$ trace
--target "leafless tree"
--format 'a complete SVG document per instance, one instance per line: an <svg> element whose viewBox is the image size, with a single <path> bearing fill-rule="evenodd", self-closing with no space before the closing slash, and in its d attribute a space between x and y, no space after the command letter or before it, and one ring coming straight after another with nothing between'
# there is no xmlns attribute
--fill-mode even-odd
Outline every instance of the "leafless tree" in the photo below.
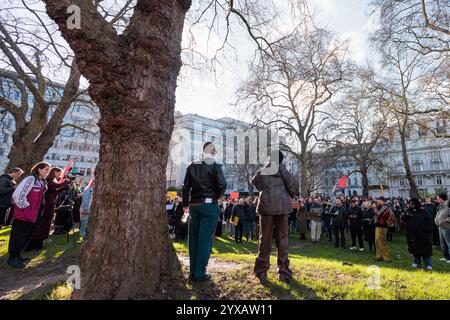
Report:
<svg viewBox="0 0 450 320"><path fill-rule="evenodd" d="M298 151L288 145L282 146L299 159L302 168L300 180L302 196L307 196L308 190L308 175L305 169L308 165L308 153L312 141L317 138L317 128L326 118L326 114L323 110L323 106L327 104L333 96L343 88L350 65L346 60L347 44L334 40L330 32L315 26L311 19L296 27L294 31L271 46L271 54L263 56L254 63L249 79L239 89L239 103L247 104L249 114L254 118L257 125L277 128L291 136L299 143Z"/></svg>
<svg viewBox="0 0 450 320"><path fill-rule="evenodd" d="M332 105L332 118L329 119L329 129L335 136L329 141L334 145L344 142L346 143L341 147L331 149L336 151L336 156L337 162L343 158L356 163L357 168L350 173L359 173L362 177L363 197L368 198L369 194L369 181L368 176L369 170L373 167L382 167L382 161L375 156L375 150L380 140L384 135L388 122L387 111L382 107L384 102L380 95L376 90L372 90L371 83L375 74L369 69L364 69L360 68L354 74L352 83L341 97L342 98Z"/></svg>
<svg viewBox="0 0 450 320"><path fill-rule="evenodd" d="M379 28L373 37L377 39L381 45L388 45L391 43L401 43L410 49L426 55L431 54L446 55L450 50L450 11L448 1L442 0L371 0L374 11L378 16L379 20Z"/></svg>
<svg viewBox="0 0 450 320"><path fill-rule="evenodd" d="M100 110L100 159L96 169L96 191L93 202L92 217L88 229L90 236L83 246L81 260L83 283L81 290L75 292L74 298L99 299L154 297L167 285L171 290L182 283L181 268L168 236L164 214L165 175L174 120L175 91L179 72L181 67L182 35L186 14L191 6L191 0L158 0L116 1L121 5L130 4L129 18L121 20L123 24L115 27L98 6L108 1L64 0L42 0L46 5L46 12L57 24L62 35L73 51L80 71L89 82L89 94ZM211 1L200 1L200 15L208 11L225 13L230 22L225 29L235 25L242 30L258 35L263 26L255 24L258 19L251 19L261 12L243 10L252 7L261 6L259 1L248 0L236 1ZM70 28L67 24L67 8L71 5L79 6L81 15L81 28ZM229 17L238 17L238 23L231 23ZM243 30L239 23L250 26ZM259 50L268 50L266 45Z"/></svg>
<svg viewBox="0 0 450 320"><path fill-rule="evenodd" d="M79 88L81 75L77 67L76 62L70 49L59 43L57 26L49 21L41 5L36 1L20 1L14 0L2 5L0 9L2 17L0 21L0 107L7 112L6 118L14 120L14 124L4 134L12 137L12 145L8 155L9 163L6 167L19 166L28 171L34 163L42 161L58 134L63 134L68 132L72 135L81 132L91 132L96 126L91 119L83 119L75 115L72 107L76 104L85 108L96 108L84 96L86 92ZM54 76L61 78L66 77L64 84L53 81Z"/></svg>

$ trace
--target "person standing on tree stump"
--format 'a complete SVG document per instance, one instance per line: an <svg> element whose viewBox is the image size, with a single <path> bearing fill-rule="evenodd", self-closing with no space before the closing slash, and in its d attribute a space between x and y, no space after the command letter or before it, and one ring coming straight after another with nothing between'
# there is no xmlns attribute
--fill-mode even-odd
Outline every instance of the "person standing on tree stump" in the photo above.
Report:
<svg viewBox="0 0 450 320"><path fill-rule="evenodd" d="M292 279L292 272L289 267L288 248L288 215L292 211L291 202L291 197L298 196L298 183L294 182L294 178L282 163L283 159L283 154L279 150L279 157L277 163L271 160L264 168L260 169L252 179L252 183L259 192L259 199L257 207L257 211L260 221L260 229L258 255L255 261L254 273L262 285L267 282L267 272L270 267L270 257L272 246L272 236L273 228L275 225L275 231L276 245L278 249L278 265L279 281L288 282Z"/></svg>
<svg viewBox="0 0 450 320"><path fill-rule="evenodd" d="M199 161L193 161L187 168L182 191L183 210L190 215L188 236L190 264L190 273L189 280L196 282L202 282L210 279L212 276L206 273L206 267L208 263L212 248L213 235L220 212L218 201L224 194L226 189L226 183L221 166L214 161L216 153L215 145L211 142L206 142L203 146L203 152L200 156Z"/></svg>

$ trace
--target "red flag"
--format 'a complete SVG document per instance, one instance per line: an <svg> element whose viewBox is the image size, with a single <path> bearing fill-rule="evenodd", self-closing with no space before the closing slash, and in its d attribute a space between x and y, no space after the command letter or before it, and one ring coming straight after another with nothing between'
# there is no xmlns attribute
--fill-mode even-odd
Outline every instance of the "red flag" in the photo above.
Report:
<svg viewBox="0 0 450 320"><path fill-rule="evenodd" d="M335 185L332 191L332 194L335 194L337 191L345 189L347 184L347 176L342 176L339 180Z"/></svg>
<svg viewBox="0 0 450 320"><path fill-rule="evenodd" d="M344 176L340 178L339 183L339 187L343 189L345 189L347 184L347 176Z"/></svg>
<svg viewBox="0 0 450 320"><path fill-rule="evenodd" d="M73 167L73 159L70 159L69 163L67 164L62 173L59 179L60 181L64 180L64 179L71 167L72 165Z"/></svg>

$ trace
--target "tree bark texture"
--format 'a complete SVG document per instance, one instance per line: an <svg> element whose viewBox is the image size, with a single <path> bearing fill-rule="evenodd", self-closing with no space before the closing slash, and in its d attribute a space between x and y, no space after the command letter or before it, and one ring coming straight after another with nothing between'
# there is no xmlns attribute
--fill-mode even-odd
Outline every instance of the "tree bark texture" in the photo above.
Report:
<svg viewBox="0 0 450 320"><path fill-rule="evenodd" d="M164 202L166 187L166 168L169 151L169 145L174 124L175 93L177 80L181 65L181 40L185 14L190 5L190 1L174 0L158 1L154 0L138 1L129 24L121 36L102 18L90 1L46 0L47 12L57 22L64 37L75 52L81 73L90 81L89 94L100 109L100 143L99 162L95 171L96 181L92 212L87 230L88 238L81 248L81 289L73 295L73 299L133 299L154 297L166 276L172 277L170 281L182 281L181 267L169 238ZM66 25L66 8L75 2L81 7L81 30L67 30Z"/></svg>

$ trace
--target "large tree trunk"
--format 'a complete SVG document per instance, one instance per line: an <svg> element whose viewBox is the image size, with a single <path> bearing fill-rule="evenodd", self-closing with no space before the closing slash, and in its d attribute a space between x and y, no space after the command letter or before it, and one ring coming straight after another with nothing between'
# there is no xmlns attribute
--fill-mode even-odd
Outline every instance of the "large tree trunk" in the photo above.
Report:
<svg viewBox="0 0 450 320"><path fill-rule="evenodd" d="M308 161L306 154L306 150L304 153L302 149L302 153L300 159L300 164L301 168L300 175L300 192L301 196L305 198L309 196L309 184L307 171Z"/></svg>
<svg viewBox="0 0 450 320"><path fill-rule="evenodd" d="M419 199L420 197L416 182L410 166L409 159L407 151L406 141L404 133L401 132L400 134L402 150L402 157L406 173L406 177L409 183L410 187L410 197L413 198L413 197Z"/></svg>
<svg viewBox="0 0 450 320"><path fill-rule="evenodd" d="M39 141L34 142L41 132L41 130L29 132L27 127L22 129L16 129L12 137L13 143L9 152L8 157L9 161L5 169L6 170L13 167L19 167L27 173L31 170L32 166L37 163L43 161L45 156L52 145L58 131L57 129L55 134L45 134L45 136L39 136Z"/></svg>
<svg viewBox="0 0 450 320"><path fill-rule="evenodd" d="M81 11L82 28L78 30L66 30L66 8L72 2L68 0L46 0L47 12L55 20L74 51L82 74L90 80L89 94L100 109L100 145L99 162L95 170L96 182L87 240L82 246L81 259L81 290L74 292L73 299L128 299L157 297L163 284L182 284L181 267L168 235L164 203L166 187L166 168L174 119L175 94L177 78L181 65L181 40L185 14L191 4L189 0L137 1L130 23L122 35L117 35L115 31L98 13L90 1L78 1Z"/></svg>

